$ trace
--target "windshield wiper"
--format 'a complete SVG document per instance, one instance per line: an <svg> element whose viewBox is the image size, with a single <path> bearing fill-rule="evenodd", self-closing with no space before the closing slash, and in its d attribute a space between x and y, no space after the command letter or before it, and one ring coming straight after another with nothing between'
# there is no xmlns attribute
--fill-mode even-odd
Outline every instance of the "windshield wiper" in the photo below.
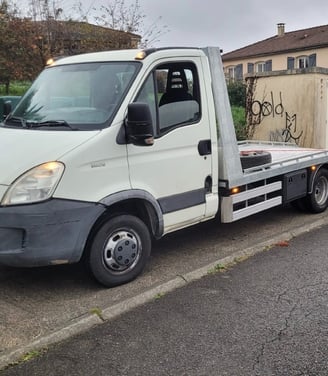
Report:
<svg viewBox="0 0 328 376"><path fill-rule="evenodd" d="M17 122L18 123L24 128L28 127L27 126L26 121L25 119L21 117L10 116L6 118L3 123L5 124L3 125L14 125L10 122L14 123L15 126Z"/></svg>
<svg viewBox="0 0 328 376"><path fill-rule="evenodd" d="M77 129L73 127L64 120L46 120L48 121L38 122L25 122L27 128L32 128L51 127L66 127L72 129L70 130L75 130Z"/></svg>
<svg viewBox="0 0 328 376"><path fill-rule="evenodd" d="M10 116L4 121L4 125L10 126L15 125L16 127L18 122L23 128L31 128L52 127L66 127L72 130L76 130L77 129L73 127L64 120L49 120L41 122L29 121L25 119L22 117Z"/></svg>

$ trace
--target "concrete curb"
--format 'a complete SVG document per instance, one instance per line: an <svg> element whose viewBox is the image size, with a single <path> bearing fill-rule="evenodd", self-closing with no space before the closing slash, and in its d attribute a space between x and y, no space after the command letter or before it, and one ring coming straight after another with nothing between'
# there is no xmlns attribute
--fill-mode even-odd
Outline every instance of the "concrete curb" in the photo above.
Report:
<svg viewBox="0 0 328 376"><path fill-rule="evenodd" d="M17 362L26 354L32 351L39 351L69 338L104 322L115 318L124 313L163 295L209 274L209 272L216 270L218 265L225 267L253 256L275 245L280 241L286 241L290 240L294 237L305 233L328 224L328 217L322 218L311 223L293 229L276 236L258 244L239 251L234 252L228 256L217 260L205 266L182 275L177 276L169 281L148 290L140 294L109 307L102 310L98 313L93 313L87 314L73 322L68 323L66 326L57 330L13 351L7 352L0 356L0 370L11 364Z"/></svg>

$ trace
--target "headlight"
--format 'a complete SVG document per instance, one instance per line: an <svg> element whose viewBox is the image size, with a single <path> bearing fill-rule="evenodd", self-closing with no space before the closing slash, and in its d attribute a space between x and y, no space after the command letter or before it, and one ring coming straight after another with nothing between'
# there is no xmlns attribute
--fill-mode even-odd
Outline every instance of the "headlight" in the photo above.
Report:
<svg viewBox="0 0 328 376"><path fill-rule="evenodd" d="M51 197L55 190L64 170L64 165L59 162L47 162L32 169L26 172L17 179L10 187L5 194L0 205L11 205L26 204L36 202L43 201Z"/></svg>

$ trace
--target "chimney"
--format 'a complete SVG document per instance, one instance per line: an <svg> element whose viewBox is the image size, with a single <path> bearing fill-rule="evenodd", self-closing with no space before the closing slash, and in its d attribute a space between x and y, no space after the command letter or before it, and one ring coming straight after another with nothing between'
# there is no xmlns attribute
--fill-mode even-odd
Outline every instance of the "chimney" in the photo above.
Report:
<svg viewBox="0 0 328 376"><path fill-rule="evenodd" d="M277 33L278 37L284 36L285 32L285 23L278 23L277 26Z"/></svg>

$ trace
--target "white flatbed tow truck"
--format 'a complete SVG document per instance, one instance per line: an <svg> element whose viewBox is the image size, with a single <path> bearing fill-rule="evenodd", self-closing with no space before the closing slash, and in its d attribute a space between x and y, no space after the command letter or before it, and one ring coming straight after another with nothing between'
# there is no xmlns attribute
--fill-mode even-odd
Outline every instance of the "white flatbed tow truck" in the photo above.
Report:
<svg viewBox="0 0 328 376"><path fill-rule="evenodd" d="M328 203L328 150L304 149L292 144L247 141L237 142L230 107L219 48L170 48L100 52L63 58L44 70L14 109L6 108L7 115L0 128L0 146L2 153L0 161L0 264L25 267L79 262L84 257L94 277L102 284L110 287L131 281L141 273L150 255L152 238L160 238L168 233L218 216L222 222L231 222L279 205L291 202L303 210L318 212L326 210Z"/></svg>

